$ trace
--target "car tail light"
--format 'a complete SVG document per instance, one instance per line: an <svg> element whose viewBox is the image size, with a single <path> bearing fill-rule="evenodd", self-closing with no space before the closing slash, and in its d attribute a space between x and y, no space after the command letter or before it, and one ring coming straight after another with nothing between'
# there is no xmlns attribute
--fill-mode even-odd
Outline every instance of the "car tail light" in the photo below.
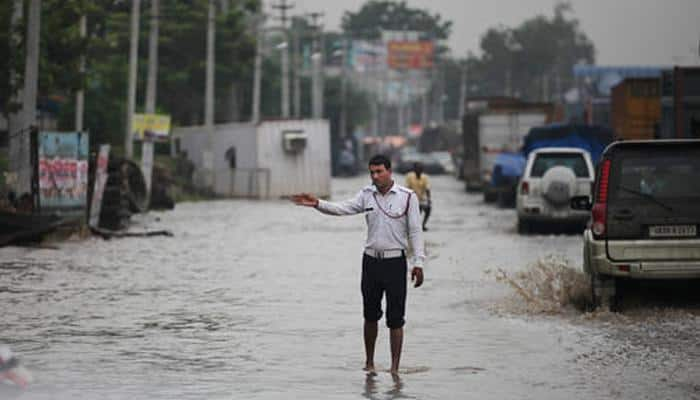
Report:
<svg viewBox="0 0 700 400"><path fill-rule="evenodd" d="M604 160L601 167L600 179L598 185L598 190L595 202L592 209L592 233L598 238L603 237L606 232L607 196L608 198L609 177L611 164L611 160Z"/></svg>
<svg viewBox="0 0 700 400"><path fill-rule="evenodd" d="M529 182L525 181L522 181L521 184L520 190L522 195L528 195L529 193Z"/></svg>

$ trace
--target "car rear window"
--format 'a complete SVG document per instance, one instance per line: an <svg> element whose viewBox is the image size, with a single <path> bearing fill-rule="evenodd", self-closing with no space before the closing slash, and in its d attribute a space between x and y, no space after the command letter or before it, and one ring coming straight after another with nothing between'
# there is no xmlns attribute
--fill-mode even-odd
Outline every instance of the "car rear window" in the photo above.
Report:
<svg viewBox="0 0 700 400"><path fill-rule="evenodd" d="M700 198L700 151L677 151L674 155L668 152L658 153L637 154L620 158L616 180L617 184L611 185L611 197L622 199L639 197L633 191L659 198L669 199L674 198Z"/></svg>
<svg viewBox="0 0 700 400"><path fill-rule="evenodd" d="M575 173L576 177L583 178L590 177L587 165L585 159L581 153L542 153L537 155L533 164L530 175L532 177L542 177L548 169L557 166L562 166L570 168Z"/></svg>

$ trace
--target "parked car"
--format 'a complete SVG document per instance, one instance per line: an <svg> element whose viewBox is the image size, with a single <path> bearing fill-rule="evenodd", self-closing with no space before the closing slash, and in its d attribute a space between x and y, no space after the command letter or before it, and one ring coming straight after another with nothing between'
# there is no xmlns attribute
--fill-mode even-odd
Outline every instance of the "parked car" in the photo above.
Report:
<svg viewBox="0 0 700 400"><path fill-rule="evenodd" d="M442 168L442 173L453 175L456 173L455 166L452 155L447 151L437 151L429 153L432 159L439 163Z"/></svg>
<svg viewBox="0 0 700 400"><path fill-rule="evenodd" d="M519 183L517 192L516 205L518 220L518 232L527 233L535 226L544 223L556 223L579 224L582 228L589 219L589 213L585 210L575 210L570 207L571 198L578 196L590 196L593 184L594 174L594 168L589 153L579 148L559 147L549 147L535 150L529 154L524 173Z"/></svg>
<svg viewBox="0 0 700 400"><path fill-rule="evenodd" d="M677 279L700 278L700 238L698 234L700 219L700 140L616 141L606 149L598 167L594 199L584 196L572 198L571 207L576 210L591 210L591 225L584 233L584 270L590 276L593 298L596 305L615 306L618 294L616 288L619 279Z"/></svg>
<svg viewBox="0 0 700 400"><path fill-rule="evenodd" d="M406 152L405 154L401 154L399 162L395 168L396 172L404 174L412 171L416 162L422 163L425 174L432 174L437 175L446 173L446 168L442 161L437 157L433 155L436 153L428 153Z"/></svg>

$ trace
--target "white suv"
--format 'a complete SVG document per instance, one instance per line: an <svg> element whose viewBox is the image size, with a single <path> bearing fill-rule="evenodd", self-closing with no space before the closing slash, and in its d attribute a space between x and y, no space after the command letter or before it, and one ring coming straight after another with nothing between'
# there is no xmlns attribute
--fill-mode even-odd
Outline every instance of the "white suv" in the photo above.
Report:
<svg viewBox="0 0 700 400"><path fill-rule="evenodd" d="M570 206L571 198L578 196L590 196L595 174L593 165L589 153L585 150L577 148L561 147L551 147L534 150L529 154L524 173L518 185L516 201L518 220L518 232L527 233L537 224L548 222L574 224L580 224L583 228L589 219L589 213L581 210L573 210Z"/></svg>

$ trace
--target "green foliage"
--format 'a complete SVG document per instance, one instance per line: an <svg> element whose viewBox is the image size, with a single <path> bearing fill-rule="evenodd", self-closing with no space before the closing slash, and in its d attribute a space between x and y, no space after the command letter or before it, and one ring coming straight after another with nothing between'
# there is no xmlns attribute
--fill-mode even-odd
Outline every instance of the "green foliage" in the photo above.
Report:
<svg viewBox="0 0 700 400"><path fill-rule="evenodd" d="M346 126L348 134L352 133L356 126L367 123L372 115L366 93L356 90L349 81L346 85L346 92L345 96L346 106ZM341 89L342 81L342 77L335 77L333 78L327 78L324 87L324 116L330 121L331 129L331 136L341 136L339 129L341 115L342 103Z"/></svg>
<svg viewBox="0 0 700 400"><path fill-rule="evenodd" d="M40 55L39 106L50 104L58 109L59 129L74 129L75 91L85 89L85 125L92 135L91 144L106 143L122 145L126 111L131 2L120 0L43 0L42 5ZM207 15L209 0L161 0L159 39L159 61L157 103L159 112L170 114L175 125L201 123L204 107ZM229 98L232 85L238 82L241 88L252 80L252 61L255 49L255 38L249 28L250 16L260 9L260 0L230 0L228 14L218 10L216 18L216 98L220 100L216 107L220 111L228 108L225 100ZM151 19L149 2L142 2L140 26L137 95L137 113L145 100L148 53L148 39ZM24 42L10 49L10 30L0 30L0 73L8 78L11 64L24 65ZM10 109L8 102L15 88L10 87L9 79L4 79L0 85L0 106L6 114ZM6 7L0 7L0 20L3 26L10 26L13 0L5 0ZM87 39L80 38L79 21L82 14L87 15ZM25 18L16 30L23 42L26 35L26 9ZM240 104L250 103L250 91L241 90ZM86 70L83 75L80 71L81 55L86 55ZM24 68L18 68L20 85ZM220 112L219 119L227 118L228 114Z"/></svg>
<svg viewBox="0 0 700 400"><path fill-rule="evenodd" d="M561 87L565 88L573 82L572 66L579 62L594 63L595 57L594 45L580 28L579 21L572 16L572 7L567 3L558 3L555 7L553 17L537 16L525 21L515 28L510 28L502 26L491 28L483 35L481 41L482 57L474 68L470 68L470 79L480 82L479 92L486 95L499 95L505 93L507 77L510 73L513 92L525 98L537 98L541 96L545 78L553 91L557 79L559 79Z"/></svg>
<svg viewBox="0 0 700 400"><path fill-rule="evenodd" d="M342 19L342 30L355 38L360 38L370 40L375 40L380 38L382 30L411 30L424 32L429 38L445 40L450 36L452 21L442 21L440 14L431 15L428 11L414 8L408 7L405 1L386 1L370 0L364 4L357 13L346 12Z"/></svg>

